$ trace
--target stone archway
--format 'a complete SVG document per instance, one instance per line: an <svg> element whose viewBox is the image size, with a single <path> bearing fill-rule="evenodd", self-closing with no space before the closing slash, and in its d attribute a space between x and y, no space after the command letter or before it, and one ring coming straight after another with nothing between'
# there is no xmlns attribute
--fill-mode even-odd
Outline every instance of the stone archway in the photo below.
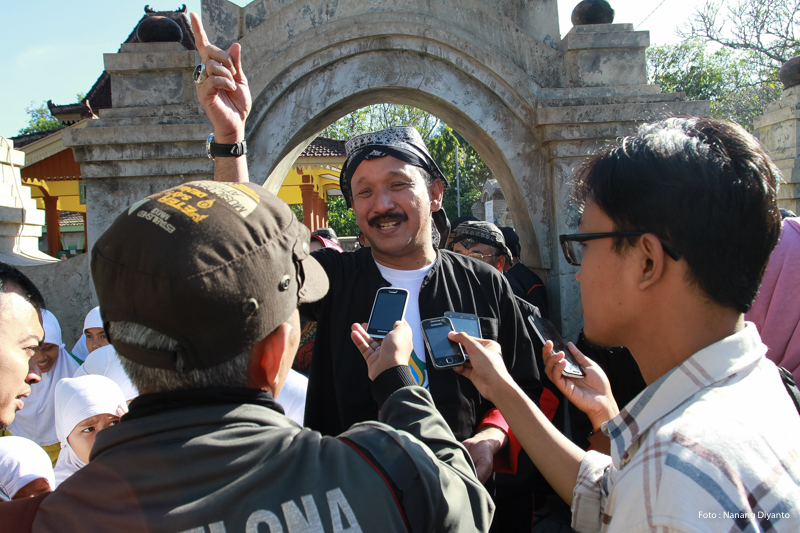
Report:
<svg viewBox="0 0 800 533"><path fill-rule="evenodd" d="M434 114L458 131L482 156L502 186L523 246L523 260L547 280L552 318L561 323L565 338L575 338L581 325L578 287L574 280L575 269L566 264L559 251L557 235L574 231L578 219L569 204L569 179L580 161L610 139L633 132L637 123L666 114L708 115L708 102L685 102L682 94L661 94L659 87L646 84L644 51L649 44L648 32L635 32L631 24L605 24L575 27L561 39L555 0L254 0L243 8L224 0L203 0L203 22L211 41L223 47L239 41L254 103L246 131L252 179L276 190L288 167L317 133L337 119L361 107L382 102L409 104ZM191 179L211 179L214 164L205 157L204 142L211 128L196 100L191 74L199 56L176 43L128 43L116 54L107 54L104 61L111 80L114 105L86 128L63 133L65 146L72 147L86 183L89 247L125 207L140 197Z"/></svg>

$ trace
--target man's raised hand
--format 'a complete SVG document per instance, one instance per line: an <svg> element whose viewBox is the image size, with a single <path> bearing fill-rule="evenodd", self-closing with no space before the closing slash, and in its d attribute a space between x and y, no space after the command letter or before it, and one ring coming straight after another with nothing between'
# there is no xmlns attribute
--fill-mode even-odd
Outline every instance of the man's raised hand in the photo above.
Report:
<svg viewBox="0 0 800 533"><path fill-rule="evenodd" d="M204 30L199 16L195 12L190 15L195 42L208 76L206 80L196 86L198 98L214 127L215 142L223 144L234 144L244 139L244 125L252 105L249 87L241 66L241 46L237 43L233 43L227 52L210 43Z"/></svg>
<svg viewBox="0 0 800 533"><path fill-rule="evenodd" d="M581 353L573 343L568 343L567 347L576 360L583 368L586 374L585 378L570 378L563 375L562 370L567 366L563 352L552 352L553 346L552 341L548 341L543 348L543 359L545 363L545 372L550 379L571 403L587 414L595 429L599 428L600 424L609 420L618 414L619 410L611 390L610 384L602 368Z"/></svg>
<svg viewBox="0 0 800 533"><path fill-rule="evenodd" d="M413 346L411 327L404 321L396 321L393 330L387 334L381 343L371 337L366 331L367 324L353 324L351 330L351 338L367 362L369 379L373 380L383 371L396 366L408 366Z"/></svg>

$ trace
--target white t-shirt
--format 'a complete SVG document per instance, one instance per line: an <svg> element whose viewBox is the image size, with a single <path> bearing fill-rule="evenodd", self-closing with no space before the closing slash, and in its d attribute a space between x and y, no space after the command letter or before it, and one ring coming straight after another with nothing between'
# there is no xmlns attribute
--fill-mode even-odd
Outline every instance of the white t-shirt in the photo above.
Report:
<svg viewBox="0 0 800 533"><path fill-rule="evenodd" d="M420 324L421 320L419 309L419 295L422 282L433 264L427 266L417 270L397 270L386 267L376 262L376 264L384 279L394 287L406 289L409 293L409 297L405 315L405 319L412 331L414 349L410 362L412 372L419 385L429 389L424 342Z"/></svg>

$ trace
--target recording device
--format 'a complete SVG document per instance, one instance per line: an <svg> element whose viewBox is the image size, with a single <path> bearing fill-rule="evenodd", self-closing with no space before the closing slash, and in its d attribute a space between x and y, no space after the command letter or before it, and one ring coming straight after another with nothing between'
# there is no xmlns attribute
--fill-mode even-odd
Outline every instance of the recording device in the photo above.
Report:
<svg viewBox="0 0 800 533"><path fill-rule="evenodd" d="M367 332L371 337L381 339L391 332L396 321L403 320L409 295L408 291L402 288L386 287L378 290L375 298L368 325Z"/></svg>
<svg viewBox="0 0 800 533"><path fill-rule="evenodd" d="M468 313L460 313L449 311L445 311L444 316L450 319L453 325L455 331L464 332L473 337L482 338L479 318L477 315Z"/></svg>
<svg viewBox="0 0 800 533"><path fill-rule="evenodd" d="M534 315L529 315L528 319L541 342L544 344L549 340L553 342L553 353L564 351L566 362L566 366L562 371L562 375L573 378L585 378L585 372L572 355L563 339L551 321Z"/></svg>
<svg viewBox="0 0 800 533"><path fill-rule="evenodd" d="M443 369L463 365L466 361L466 357L461 345L448 339L448 332L453 331L453 325L450 319L446 317L428 319L421 322L422 331L425 344L431 356L431 361L434 367L438 369Z"/></svg>

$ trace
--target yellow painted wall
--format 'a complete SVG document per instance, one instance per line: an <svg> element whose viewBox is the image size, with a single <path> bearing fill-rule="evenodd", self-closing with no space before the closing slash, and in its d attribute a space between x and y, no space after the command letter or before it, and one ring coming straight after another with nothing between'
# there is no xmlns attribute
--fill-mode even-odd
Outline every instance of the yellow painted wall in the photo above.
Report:
<svg viewBox="0 0 800 533"><path fill-rule="evenodd" d="M302 204L302 197L300 187L303 184L302 175L308 175L312 176L316 191L321 198L326 199L325 192L331 189L339 189L339 182L338 180L340 173L339 169L333 169L317 166L307 166L303 167L297 166L291 169L288 173L279 192L278 197L290 205Z"/></svg>

